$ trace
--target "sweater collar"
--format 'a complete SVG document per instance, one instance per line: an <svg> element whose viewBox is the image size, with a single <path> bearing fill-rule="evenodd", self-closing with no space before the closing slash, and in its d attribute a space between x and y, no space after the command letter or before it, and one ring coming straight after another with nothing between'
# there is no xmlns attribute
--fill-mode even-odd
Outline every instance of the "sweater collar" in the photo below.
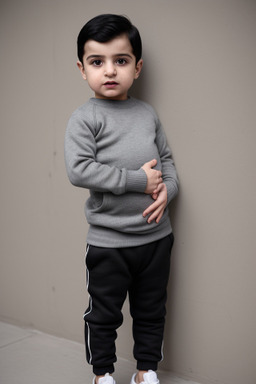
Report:
<svg viewBox="0 0 256 384"><path fill-rule="evenodd" d="M135 99L131 97L127 97L129 98L125 100L112 100L95 98L91 98L90 101L90 102L99 106L110 108L126 108L131 106L135 103Z"/></svg>

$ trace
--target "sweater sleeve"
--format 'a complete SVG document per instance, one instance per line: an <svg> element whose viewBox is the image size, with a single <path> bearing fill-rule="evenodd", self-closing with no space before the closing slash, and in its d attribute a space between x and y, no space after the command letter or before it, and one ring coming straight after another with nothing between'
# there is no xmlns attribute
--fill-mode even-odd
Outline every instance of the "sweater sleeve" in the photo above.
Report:
<svg viewBox="0 0 256 384"><path fill-rule="evenodd" d="M97 148L95 138L96 134L94 124L87 122L77 114L73 114L68 123L65 139L65 160L67 172L70 181L73 185L89 189L100 192L112 192L113 194L120 195L129 192L137 192L142 193L145 191L147 183L147 176L143 169L133 170L129 170L125 168L120 169L117 167L99 163L96 158Z"/></svg>
<svg viewBox="0 0 256 384"><path fill-rule="evenodd" d="M177 195L178 191L178 187L179 183L177 174L173 159L172 158L172 154L171 150L168 146L166 136L159 120L158 119L157 124L156 141L161 161L162 167L162 173L163 181L166 185L167 189L167 203L169 204L172 199Z"/></svg>

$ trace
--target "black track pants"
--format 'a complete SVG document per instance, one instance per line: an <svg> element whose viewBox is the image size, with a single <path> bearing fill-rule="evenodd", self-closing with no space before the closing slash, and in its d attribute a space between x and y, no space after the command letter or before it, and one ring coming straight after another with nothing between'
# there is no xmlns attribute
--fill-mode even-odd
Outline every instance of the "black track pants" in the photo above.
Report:
<svg viewBox="0 0 256 384"><path fill-rule="evenodd" d="M93 372L97 375L103 375L107 372L112 373L116 359L115 341L117 336L116 330L123 322L122 307L128 292L130 301L130 309L133 320L134 356L137 361L137 370L156 370L158 362L162 359L162 346L165 316L166 290L169 276L170 264L170 255L173 242L172 234L160 240L142 246L126 248L104 248L88 245L86 257L87 275L87 286L89 294L89 306L84 314L85 326L85 337L86 353L88 362L93 365Z"/></svg>

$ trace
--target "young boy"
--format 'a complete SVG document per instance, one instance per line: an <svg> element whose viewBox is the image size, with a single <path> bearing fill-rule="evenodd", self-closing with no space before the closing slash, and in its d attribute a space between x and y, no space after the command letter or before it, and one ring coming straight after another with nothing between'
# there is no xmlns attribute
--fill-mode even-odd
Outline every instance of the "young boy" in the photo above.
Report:
<svg viewBox="0 0 256 384"><path fill-rule="evenodd" d="M116 330L122 323L122 307L128 292L130 301L130 309L133 320L134 356L137 361L138 372L132 376L131 384L140 383L159 384L156 373L158 363L162 358L162 345L165 316L166 290L169 275L170 259L173 237L167 206L178 192L178 181L175 169L162 127L155 112L148 104L128 96L128 92L134 80L138 78L142 68L142 48L139 32L126 17L106 14L98 16L89 21L81 30L78 37L78 67L81 72L83 79L87 81L95 96L73 113L68 123L65 142L65 158L68 176L73 185L90 189L90 196L86 203L85 212L89 226L86 255L87 277L87 285L89 296L89 306L84 315L85 325L85 339L87 359L92 366L95 376L93 384L115 384L112 374L116 360L115 348Z"/></svg>

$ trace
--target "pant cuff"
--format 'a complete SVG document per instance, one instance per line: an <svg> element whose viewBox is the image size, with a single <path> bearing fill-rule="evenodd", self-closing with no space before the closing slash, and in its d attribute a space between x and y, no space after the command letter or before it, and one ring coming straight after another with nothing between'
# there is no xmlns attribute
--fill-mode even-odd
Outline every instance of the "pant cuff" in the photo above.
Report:
<svg viewBox="0 0 256 384"><path fill-rule="evenodd" d="M150 362L138 361L137 364L137 369L140 370L144 370L146 371L151 370L156 371L158 367L158 362Z"/></svg>
<svg viewBox="0 0 256 384"><path fill-rule="evenodd" d="M93 373L97 376L101 375L105 375L107 373L112 374L114 371L114 365L108 365L110 366L100 367L93 366Z"/></svg>

